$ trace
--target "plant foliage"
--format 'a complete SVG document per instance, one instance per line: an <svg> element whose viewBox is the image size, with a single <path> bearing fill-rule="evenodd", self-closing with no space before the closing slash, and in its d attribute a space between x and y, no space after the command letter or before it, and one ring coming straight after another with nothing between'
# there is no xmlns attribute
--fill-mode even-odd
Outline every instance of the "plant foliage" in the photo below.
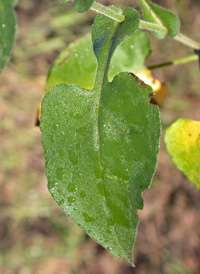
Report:
<svg viewBox="0 0 200 274"><path fill-rule="evenodd" d="M133 263L132 255L138 223L137 209L143 209L143 201L140 194L144 189L149 187L156 168L157 156L159 148L160 128L160 121L158 107L149 104L149 96L152 92L152 88L128 72L121 73L114 77L113 82L108 82L107 78L109 65L112 54L119 44L126 38L134 34L139 24L138 13L132 9L125 9L126 19L124 23L120 24L100 14L95 21L92 31L92 39L98 63L98 68L94 88L90 90L83 89L76 85L69 85L63 84L55 86L52 91L47 93L42 102L41 128L49 190L55 200L65 213L69 216L92 237L117 257L121 256Z"/></svg>
<svg viewBox="0 0 200 274"><path fill-rule="evenodd" d="M93 50L93 46L91 38L91 35L87 35L87 36L71 44L70 46L63 50L52 66L48 75L47 81L45 89L45 93L49 92L53 87L55 85L61 83L72 84L76 84L83 88L88 89L92 89L94 86L97 68L97 61ZM111 81L115 75L121 72L131 72L135 74L145 71L147 69L145 66L145 61L151 52L151 48L150 39L147 33L138 30L137 32L132 35L120 44L116 49L111 59L108 72L108 80Z"/></svg>
<svg viewBox="0 0 200 274"><path fill-rule="evenodd" d="M184 173L196 186L196 187L200 189L200 160L199 162L200 156L200 122L186 119L179 119L174 123L166 130L165 139L166 145L169 152L173 158L173 160L177 167L184 172Z"/></svg>
<svg viewBox="0 0 200 274"><path fill-rule="evenodd" d="M180 24L179 20L176 15L169 11L165 9L160 7L149 0L138 0L143 10L145 20L150 22L165 26L168 30L168 34L170 37L174 37L179 33L180 29ZM159 38L163 38L165 35L162 34L157 32L153 32L156 37Z"/></svg>
<svg viewBox="0 0 200 274"><path fill-rule="evenodd" d="M78 12L84 12L88 10L89 10L92 5L94 1L95 0L83 0L85 1L81 0L75 0L73 6L74 10Z"/></svg>
<svg viewBox="0 0 200 274"><path fill-rule="evenodd" d="M153 92L152 88L135 75L145 71L144 75L151 77L151 73L145 66L145 61L151 52L151 48L149 36L137 28L145 28L152 31L157 38L163 38L166 34L193 48L199 55L200 44L179 33L180 29L180 23L177 17L171 12L162 8L148 0L138 0L142 8L145 21L140 20L139 14L135 9L127 8L124 12L118 7L105 7L92 0L74 0L73 7L76 12L84 12L90 9L97 9L105 15L99 15L93 24L92 33L72 44L62 52L53 65L49 74L42 103L41 128L49 191L54 199L63 211L69 216L93 238L117 257L124 257L133 264L133 251L139 220L137 214L137 209L143 209L143 200L141 194L145 189L150 187L152 179L156 169L160 135L161 131L159 111L158 107L149 103ZM200 168L199 164L200 152L200 122L180 119L166 130L165 140L167 148L177 166L200 189ZM9 59L14 41L17 22L14 10L17 0L0 0L0 72ZM166 85L163 94L159 83L159 91L154 98L154 103L163 102L167 94ZM65 3L71 0L58 0ZM151 79L150 84L156 83Z"/></svg>
<svg viewBox="0 0 200 274"><path fill-rule="evenodd" d="M17 23L16 15L13 9L15 6L17 2L16 0L0 0L0 73L8 60L9 60L12 49L14 43L16 31L16 27Z"/></svg>

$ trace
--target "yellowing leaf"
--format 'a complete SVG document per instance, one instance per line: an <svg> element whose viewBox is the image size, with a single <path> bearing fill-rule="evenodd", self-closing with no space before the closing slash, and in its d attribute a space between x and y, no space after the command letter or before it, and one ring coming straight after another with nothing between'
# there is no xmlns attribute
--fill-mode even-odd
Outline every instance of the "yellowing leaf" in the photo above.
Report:
<svg viewBox="0 0 200 274"><path fill-rule="evenodd" d="M150 70L146 70L136 74L137 76L147 84L148 84L152 87L155 94L153 96L151 100L151 103L157 104L158 106L162 106L162 105L166 99L166 98L168 95L168 88L166 84L165 83L161 83L158 79L153 78L152 74Z"/></svg>
<svg viewBox="0 0 200 274"><path fill-rule="evenodd" d="M166 146L168 151L173 158L173 160L176 165L196 186L196 187L200 189L200 122L191 120L183 119L181 118L174 123L166 130L165 139Z"/></svg>

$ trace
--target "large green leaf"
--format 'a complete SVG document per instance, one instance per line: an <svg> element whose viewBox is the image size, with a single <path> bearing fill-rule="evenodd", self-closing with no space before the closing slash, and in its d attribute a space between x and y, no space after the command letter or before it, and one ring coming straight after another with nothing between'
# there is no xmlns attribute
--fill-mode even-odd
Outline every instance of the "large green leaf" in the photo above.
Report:
<svg viewBox="0 0 200 274"><path fill-rule="evenodd" d="M84 12L88 10L89 10L92 5L94 1L95 0L75 0L73 6L74 10L78 12Z"/></svg>
<svg viewBox="0 0 200 274"><path fill-rule="evenodd" d="M176 15L169 11L165 9L160 7L149 0L138 0L143 10L144 15L144 19L147 21L165 26L168 30L168 34L170 37L174 37L179 33L180 29L180 24L179 20ZM159 38L163 38L165 35L162 34L157 32L153 32L156 37Z"/></svg>
<svg viewBox="0 0 200 274"><path fill-rule="evenodd" d="M87 90L77 85L60 84L55 86L52 91L48 92L43 99L42 104L41 129L49 191L62 210L69 216L92 237L117 257L121 256L133 263L132 251L136 236L138 223L137 209L143 209L142 191L150 186L152 178L156 168L157 156L159 148L160 126L159 109L155 106L149 104L149 96L152 91L151 87L146 85L134 75L124 72L117 75L112 82L108 82L107 77L110 60L115 48L126 38L135 32L139 24L139 17L137 11L130 9L125 10L126 20L121 24L99 14L92 28L92 38L94 46L94 50L98 63L97 76L93 90Z"/></svg>
<svg viewBox="0 0 200 274"><path fill-rule="evenodd" d="M92 89L94 85L96 75L97 65L97 61L94 54L92 45L91 36L89 35L85 37L70 45L67 49L63 50L53 65L49 73L45 89L45 93L51 90L53 86L59 83L76 84L84 88L88 89ZM144 63L146 59L149 55L151 51L150 39L147 33L142 31L138 31L133 35L132 35L118 46L112 57L108 77L110 82L116 74L124 71L128 71L133 73L137 73L142 71L146 69Z"/></svg>
<svg viewBox="0 0 200 274"><path fill-rule="evenodd" d="M165 141L168 151L173 158L172 158L177 167L196 185L196 187L200 189L200 122L191 120L184 119L180 118L174 123L166 130L165 137Z"/></svg>
<svg viewBox="0 0 200 274"><path fill-rule="evenodd" d="M16 15L13 9L17 2L17 0L0 0L0 73L8 60L9 60L12 49L14 43L17 23Z"/></svg>

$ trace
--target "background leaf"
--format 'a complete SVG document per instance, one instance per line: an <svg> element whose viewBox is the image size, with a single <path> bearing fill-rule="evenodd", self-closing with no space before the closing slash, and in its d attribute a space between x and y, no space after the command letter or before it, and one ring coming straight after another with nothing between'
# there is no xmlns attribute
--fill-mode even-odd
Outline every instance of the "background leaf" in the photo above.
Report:
<svg viewBox="0 0 200 274"><path fill-rule="evenodd" d="M95 0L75 0L73 6L73 7L76 12L81 12L79 13L85 12L90 9L90 8L92 5L94 1Z"/></svg>
<svg viewBox="0 0 200 274"><path fill-rule="evenodd" d="M179 33L180 29L180 24L179 20L176 15L169 11L165 9L160 7L149 0L138 0L143 10L144 15L144 19L147 21L165 26L168 30L168 34L170 37L174 37ZM163 38L165 35L162 34L157 32L153 32L156 37L159 38Z"/></svg>
<svg viewBox="0 0 200 274"><path fill-rule="evenodd" d="M132 251L135 240L138 225L137 208L144 208L141 193L144 189L149 187L156 167L160 133L160 122L158 108L149 104L149 95L152 91L151 87L147 86L135 76L127 73L119 73L110 84L107 80L107 76L109 61L114 50L121 41L135 32L139 23L138 12L128 9L126 13L127 20L121 24L103 16L99 15L95 21L92 32L95 53L99 63L94 89L90 91L75 85L60 84L54 87L52 91L47 93L42 102L42 120L41 124L42 138L46 164L46 171L50 193L64 212L68 215L93 238L110 251L117 257L122 256L133 262Z"/></svg>
<svg viewBox="0 0 200 274"><path fill-rule="evenodd" d="M93 49L92 43L90 34L82 39L70 45L67 49L63 50L52 66L50 71L48 77L45 89L45 93L51 90L53 86L60 83L75 84L87 89L92 89L94 85L97 67L97 61L94 54ZM111 61L108 76L110 82L116 74L120 72L126 71L136 73L146 70L144 63L147 57L150 55L151 49L150 39L147 33L142 31L138 31L133 35L132 35L118 46L113 55Z"/></svg>
<svg viewBox="0 0 200 274"><path fill-rule="evenodd" d="M143 71L146 70L145 62L152 50L150 38L146 32L141 31L137 31L135 35L130 37L121 44L116 50L111 60L109 73L109 77L110 81L117 73L128 71L134 73L138 73Z"/></svg>
<svg viewBox="0 0 200 274"><path fill-rule="evenodd" d="M173 160L176 166L195 184L197 188L200 188L200 160L199 162L200 156L200 122L191 120L184 119L180 118L174 123L166 130L165 137L165 141L167 149Z"/></svg>
<svg viewBox="0 0 200 274"><path fill-rule="evenodd" d="M0 0L0 73L8 60L9 60L15 38L16 28L17 22L16 15L13 9L17 2L16 0Z"/></svg>

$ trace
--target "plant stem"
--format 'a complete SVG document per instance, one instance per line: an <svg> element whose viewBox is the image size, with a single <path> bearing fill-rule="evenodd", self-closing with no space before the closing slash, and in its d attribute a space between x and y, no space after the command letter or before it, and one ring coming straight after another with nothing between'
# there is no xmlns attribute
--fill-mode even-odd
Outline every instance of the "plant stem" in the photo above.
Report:
<svg viewBox="0 0 200 274"><path fill-rule="evenodd" d="M121 22L122 22L125 20L125 16L123 15L121 15L114 11L96 2L94 2L91 8L91 10L93 10L106 16L111 18L116 21ZM140 19L140 23L139 28L142 29L153 31L156 31L161 32L167 34L168 32L167 28L163 26L153 23L148 22L141 20Z"/></svg>
<svg viewBox="0 0 200 274"><path fill-rule="evenodd" d="M123 15L121 15L107 7L100 4L96 2L94 2L91 8L91 10L93 10L106 16L109 17L118 22L122 22L125 20L125 16ZM161 25L140 20L140 24L139 27L140 29L144 29L150 31L154 31L161 32L165 34L169 33L166 27ZM200 49L200 43L199 43L184 35L180 33L174 38L174 39L182 43L191 48L196 49Z"/></svg>
<svg viewBox="0 0 200 274"><path fill-rule="evenodd" d="M168 32L167 28L164 26L149 22L141 20L140 19L140 23L139 28L142 29L148 30L150 31L154 31L161 32L165 34L169 33Z"/></svg>
<svg viewBox="0 0 200 274"><path fill-rule="evenodd" d="M119 22L123 22L125 20L125 16L123 15L118 14L118 13L113 10L109 9L109 8L102 5L96 2L94 2L91 8L91 10L93 10L97 12L98 13L100 13L114 20Z"/></svg>
<svg viewBox="0 0 200 274"><path fill-rule="evenodd" d="M188 46L188 44L191 48L196 49L200 49L200 43L199 43L184 35L180 33L175 37L174 38L174 39Z"/></svg>
<svg viewBox="0 0 200 274"><path fill-rule="evenodd" d="M194 54L192 55L191 55L184 57L180 58L167 62L151 66L147 67L148 70L153 70L163 67L172 65L176 65L185 64L191 62L197 61L198 59L198 55Z"/></svg>

